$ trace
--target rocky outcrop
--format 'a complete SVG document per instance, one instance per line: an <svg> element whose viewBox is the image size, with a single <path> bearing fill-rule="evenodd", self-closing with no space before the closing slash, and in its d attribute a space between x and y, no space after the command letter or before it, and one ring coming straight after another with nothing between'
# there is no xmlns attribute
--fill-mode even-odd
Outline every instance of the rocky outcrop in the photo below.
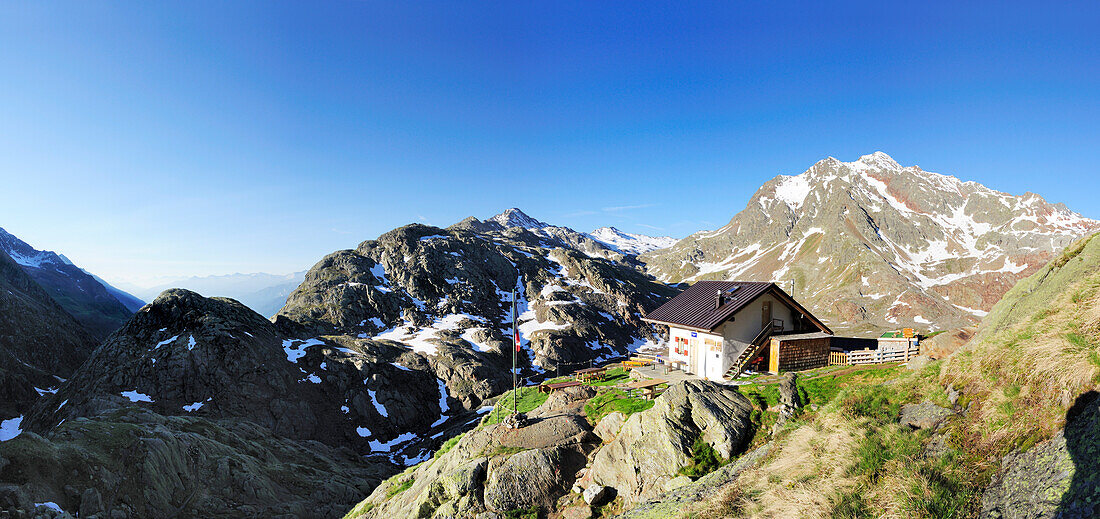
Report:
<svg viewBox="0 0 1100 519"><path fill-rule="evenodd" d="M165 416L135 407L114 410L110 415L70 420L42 436L29 431L0 445L0 483L0 517L6 511L17 517L16 509L28 510L27 503L51 502L73 515L126 518L189 516L210 517L339 517L390 472L390 468L368 461L350 450L312 441L297 441L275 435L268 429L247 421L206 419L192 416Z"/></svg>
<svg viewBox="0 0 1100 519"><path fill-rule="evenodd" d="M945 420L955 412L941 407L928 401L925 401L918 404L906 404L901 407L899 418L899 423L904 426L914 429L925 429L934 430Z"/></svg>
<svg viewBox="0 0 1100 519"><path fill-rule="evenodd" d="M977 327L966 327L947 331L938 334L931 338L922 341L920 346L922 355L925 355L932 360L942 359L966 345L973 337L977 330Z"/></svg>
<svg viewBox="0 0 1100 519"><path fill-rule="evenodd" d="M797 379L797 374L794 372L786 372L783 376L778 385L779 397L779 407L778 418L774 426L774 430L778 430L789 420L794 417L802 406L801 398L798 392Z"/></svg>
<svg viewBox="0 0 1100 519"><path fill-rule="evenodd" d="M699 232L670 247L640 256L650 273L667 282L724 279L775 281L785 287L794 282L793 294L817 316L826 319L836 331L869 332L905 327L947 329L973 325L1018 281L1035 272L1076 239L1100 228L1100 222L1085 218L1030 192L1020 197L997 192L979 184L900 165L884 153L877 152L850 163L827 157L796 177L781 175L764 184L752 197L745 208L719 230Z"/></svg>
<svg viewBox="0 0 1100 519"><path fill-rule="evenodd" d="M351 515L355 517L387 518L392 517L475 517L479 514L495 514L535 507L550 511L575 483L575 475L585 466L588 455L601 443L582 413L583 404L594 394L590 389L576 388L569 391L558 391L540 407L528 414L528 424L521 428L511 429L499 423L475 429L461 437L450 450L380 485Z"/></svg>
<svg viewBox="0 0 1100 519"><path fill-rule="evenodd" d="M652 409L632 415L625 423L615 439L597 452L583 481L613 487L625 503L635 503L663 492L667 483L676 477L677 471L689 463L694 441L700 437L726 459L740 452L752 433L750 417L752 405L746 398L732 388L708 381L688 381L671 387L657 399Z"/></svg>
<svg viewBox="0 0 1100 519"><path fill-rule="evenodd" d="M1036 445L1025 451L1010 453L1001 462L1001 467L982 496L982 517L996 519L1017 517L1033 519L1042 518L1078 518L1095 517L1100 511L1100 397L1094 390L1079 397L1067 416L1066 427L1051 439Z"/></svg>
<svg viewBox="0 0 1100 519"><path fill-rule="evenodd" d="M86 469L90 474L77 490L98 492L104 509L121 509L140 517L173 515L177 509L196 516L279 515L331 516L347 510L353 502L398 467L422 461L446 433L457 434L475 413L466 406L478 406L484 397L500 391L479 370L486 368L459 355L427 358L398 343L346 337L289 338L299 328L277 326L234 300L202 297L186 290L169 290L141 310L105 342L56 393L43 395L25 416L19 437L0 443L0 456L7 461L0 482L13 482L40 502L64 498L66 507L81 504L65 490L74 459L103 459ZM339 477L325 488L328 471ZM52 462L33 461L48 454ZM115 492L115 487L128 485L126 492ZM235 491L249 498L233 498Z"/></svg>
<svg viewBox="0 0 1100 519"><path fill-rule="evenodd" d="M769 443L743 454L735 461L719 468L695 481L679 481L675 477L666 487L665 492L639 503L617 517L624 519L662 519L681 516L690 506L717 499L723 490L736 480L743 472L761 462L773 449L773 443Z"/></svg>

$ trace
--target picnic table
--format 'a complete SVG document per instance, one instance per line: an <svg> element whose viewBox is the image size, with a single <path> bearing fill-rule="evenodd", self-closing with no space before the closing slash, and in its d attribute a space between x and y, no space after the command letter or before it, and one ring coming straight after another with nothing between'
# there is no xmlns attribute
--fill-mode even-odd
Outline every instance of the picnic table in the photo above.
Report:
<svg viewBox="0 0 1100 519"><path fill-rule="evenodd" d="M556 390L571 387L582 385L582 382L578 381L566 381L556 383L542 384L538 386L540 392L545 393L551 393Z"/></svg>
<svg viewBox="0 0 1100 519"><path fill-rule="evenodd" d="M667 384L667 381L662 379L646 379L630 383L625 386L629 389L635 389L640 390L644 399L650 400L657 396L657 387L663 384Z"/></svg>
<svg viewBox="0 0 1100 519"><path fill-rule="evenodd" d="M603 379L606 373L606 368L602 367L596 367L592 368L588 368L579 370L573 373L582 381L599 380Z"/></svg>
<svg viewBox="0 0 1100 519"><path fill-rule="evenodd" d="M623 361L621 365L625 368L649 366L653 364L653 361L649 359L630 359L632 360Z"/></svg>

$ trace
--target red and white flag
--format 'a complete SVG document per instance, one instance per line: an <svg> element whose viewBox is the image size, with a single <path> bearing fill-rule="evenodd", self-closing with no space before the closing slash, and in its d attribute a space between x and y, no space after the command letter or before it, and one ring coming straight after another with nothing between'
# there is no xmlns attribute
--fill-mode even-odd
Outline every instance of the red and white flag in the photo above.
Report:
<svg viewBox="0 0 1100 519"><path fill-rule="evenodd" d="M521 339L519 334L518 331L514 331L514 342L515 352L518 352L517 353L521 351Z"/></svg>

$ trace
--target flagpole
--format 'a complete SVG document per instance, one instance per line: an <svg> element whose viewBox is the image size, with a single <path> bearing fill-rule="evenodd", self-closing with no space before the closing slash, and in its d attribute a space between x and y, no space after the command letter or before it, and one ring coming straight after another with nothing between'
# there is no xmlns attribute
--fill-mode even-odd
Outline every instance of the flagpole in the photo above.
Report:
<svg viewBox="0 0 1100 519"><path fill-rule="evenodd" d="M519 340L517 332L516 313L516 290L513 286L511 298L511 314L513 338L513 357L512 361L513 389L513 414L518 413L517 376L516 372L517 356L519 348Z"/></svg>

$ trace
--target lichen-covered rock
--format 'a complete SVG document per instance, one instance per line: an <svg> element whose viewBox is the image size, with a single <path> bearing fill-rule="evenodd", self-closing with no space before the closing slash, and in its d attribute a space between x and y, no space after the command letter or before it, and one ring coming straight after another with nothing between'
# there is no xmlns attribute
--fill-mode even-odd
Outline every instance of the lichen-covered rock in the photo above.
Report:
<svg viewBox="0 0 1100 519"><path fill-rule="evenodd" d="M904 426L907 426L913 429L934 429L940 425L945 419L953 414L953 411L943 408L928 401L924 401L919 404L906 404L902 406L899 418L899 423Z"/></svg>
<svg viewBox="0 0 1100 519"><path fill-rule="evenodd" d="M614 497L614 489L609 487L593 483L586 488L582 494L583 501L592 506L601 506Z"/></svg>
<svg viewBox="0 0 1100 519"><path fill-rule="evenodd" d="M626 421L615 440L601 448L595 455L584 480L614 488L626 503L633 503L664 491L667 484L689 460L693 442L700 436L723 457L728 458L740 452L751 433L750 413L752 406L748 399L730 387L707 381L689 381L674 385L657 399L653 408L633 415Z"/></svg>
<svg viewBox="0 0 1100 519"><path fill-rule="evenodd" d="M787 372L783 376L778 385L779 397L779 415L776 423L773 428L777 430L781 427L789 420L794 417L802 406L801 398L798 392L797 379L797 374L793 372Z"/></svg>
<svg viewBox="0 0 1100 519"><path fill-rule="evenodd" d="M775 443L769 443L742 455L734 462L723 466L695 481L691 481L685 476L680 476L669 481L666 491L637 504L617 517L621 519L663 519L682 516L687 508L694 504L710 501L718 497L723 490L746 470L754 466L768 455Z"/></svg>
<svg viewBox="0 0 1100 519"><path fill-rule="evenodd" d="M499 512L529 508L533 506L549 508L560 495L565 494L568 487L564 485L563 476L571 472L564 466L572 464L575 472L578 461L583 466L583 456L575 456L569 461L569 450L554 447L523 451L507 457L495 457L489 468L489 477L485 486L484 497L486 508Z"/></svg>
<svg viewBox="0 0 1100 519"><path fill-rule="evenodd" d="M1095 517L1100 513L1100 397L1093 391L1079 397L1067 415L1066 427L1049 440L1038 444L1023 452L1013 452L1003 458L1000 470L993 478L982 497L982 517L994 519L1022 518L1027 519L1051 518L1068 519Z"/></svg>
<svg viewBox="0 0 1100 519"><path fill-rule="evenodd" d="M583 404L594 392L586 387L556 392L541 406L528 414L528 421L522 428L510 429L500 423L476 429L463 435L449 451L377 487L351 516L375 518L411 517L495 517L504 512L536 506L549 510L574 486L576 474L586 465L587 456L599 446L600 441L583 415Z"/></svg>
<svg viewBox="0 0 1100 519"><path fill-rule="evenodd" d="M605 442L610 442L617 436L622 427L625 422L624 416L621 412L615 411L603 417L597 424L594 430L595 434L601 438Z"/></svg>

